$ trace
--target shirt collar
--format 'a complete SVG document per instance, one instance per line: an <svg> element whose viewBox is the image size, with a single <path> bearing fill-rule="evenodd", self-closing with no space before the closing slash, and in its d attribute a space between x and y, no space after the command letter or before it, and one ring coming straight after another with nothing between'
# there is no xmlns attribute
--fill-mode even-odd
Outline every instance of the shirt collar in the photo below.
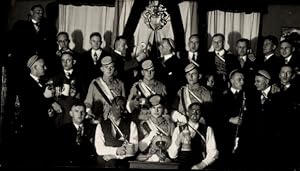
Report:
<svg viewBox="0 0 300 171"><path fill-rule="evenodd" d="M220 57L224 56L225 52L225 50L223 49L219 51L215 51L215 54Z"/></svg>
<svg viewBox="0 0 300 171"><path fill-rule="evenodd" d="M97 55L99 58L101 51L101 49L97 49L97 50L92 49L92 55L94 55L95 51Z"/></svg>
<svg viewBox="0 0 300 171"><path fill-rule="evenodd" d="M33 19L32 19L30 20L35 24L39 23L35 20Z"/></svg>
<svg viewBox="0 0 300 171"><path fill-rule="evenodd" d="M267 61L270 57L274 55L274 53L272 53L270 54L265 56L265 58Z"/></svg>
<svg viewBox="0 0 300 171"><path fill-rule="evenodd" d="M83 127L83 124L81 124L79 125L73 122L73 124L78 131L79 127L79 126Z"/></svg>
<svg viewBox="0 0 300 171"><path fill-rule="evenodd" d="M285 61L289 62L291 59L292 55L290 55L290 56L285 58Z"/></svg>
<svg viewBox="0 0 300 171"><path fill-rule="evenodd" d="M30 73L30 75L38 84L39 82L39 78Z"/></svg>
<svg viewBox="0 0 300 171"><path fill-rule="evenodd" d="M73 69L69 69L71 70L66 71L68 70L64 70L65 74L69 73L72 74L73 73Z"/></svg>
<svg viewBox="0 0 300 171"><path fill-rule="evenodd" d="M267 98L269 93L271 89L271 86L268 87L264 90L262 90L262 94Z"/></svg>
<svg viewBox="0 0 300 171"><path fill-rule="evenodd" d="M239 93L240 90L236 89L232 87L230 89L233 94L237 93L235 92Z"/></svg>
<svg viewBox="0 0 300 171"><path fill-rule="evenodd" d="M114 52L122 56L123 56L121 52L115 49Z"/></svg>
<svg viewBox="0 0 300 171"><path fill-rule="evenodd" d="M243 56L239 56L240 59L243 59L244 63L247 59L247 56L245 55Z"/></svg>
<svg viewBox="0 0 300 171"><path fill-rule="evenodd" d="M174 55L172 54L168 54L163 56L165 62L166 61L169 59Z"/></svg>

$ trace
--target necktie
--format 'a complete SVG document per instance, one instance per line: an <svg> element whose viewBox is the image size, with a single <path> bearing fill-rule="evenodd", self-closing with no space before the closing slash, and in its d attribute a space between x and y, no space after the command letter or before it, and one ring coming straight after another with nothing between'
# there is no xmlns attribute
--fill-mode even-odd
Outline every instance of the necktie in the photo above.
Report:
<svg viewBox="0 0 300 171"><path fill-rule="evenodd" d="M82 135L83 127L81 126L79 126L77 130L76 139L77 146L78 145L80 145L82 141Z"/></svg>
<svg viewBox="0 0 300 171"><path fill-rule="evenodd" d="M238 91L235 91L234 96L236 100L238 97Z"/></svg>
<svg viewBox="0 0 300 171"><path fill-rule="evenodd" d="M285 59L285 64L288 64L289 63L288 59Z"/></svg>
<svg viewBox="0 0 300 171"><path fill-rule="evenodd" d="M93 56L93 60L95 65L96 65L98 58L96 51Z"/></svg>
<svg viewBox="0 0 300 171"><path fill-rule="evenodd" d="M267 99L264 92L262 92L261 95L261 104L264 104L266 99Z"/></svg>
<svg viewBox="0 0 300 171"><path fill-rule="evenodd" d="M40 28L40 23L34 23L34 25L36 32L39 32Z"/></svg>
<svg viewBox="0 0 300 171"><path fill-rule="evenodd" d="M70 72L66 72L66 76L69 80L71 76L71 73Z"/></svg>
<svg viewBox="0 0 300 171"><path fill-rule="evenodd" d="M196 57L195 53L193 53L192 60L195 61L196 61Z"/></svg>
<svg viewBox="0 0 300 171"><path fill-rule="evenodd" d="M242 69L243 68L245 63L244 59L242 58L239 59L240 63Z"/></svg>

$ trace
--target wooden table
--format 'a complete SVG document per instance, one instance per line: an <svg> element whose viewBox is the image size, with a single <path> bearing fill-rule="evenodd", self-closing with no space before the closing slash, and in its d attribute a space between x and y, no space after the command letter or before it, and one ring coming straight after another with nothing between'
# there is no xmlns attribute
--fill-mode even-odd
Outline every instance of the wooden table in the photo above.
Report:
<svg viewBox="0 0 300 171"><path fill-rule="evenodd" d="M130 168L135 169L178 169L179 164L178 163L170 162L152 162L146 161L148 162L144 161L129 161L130 165Z"/></svg>

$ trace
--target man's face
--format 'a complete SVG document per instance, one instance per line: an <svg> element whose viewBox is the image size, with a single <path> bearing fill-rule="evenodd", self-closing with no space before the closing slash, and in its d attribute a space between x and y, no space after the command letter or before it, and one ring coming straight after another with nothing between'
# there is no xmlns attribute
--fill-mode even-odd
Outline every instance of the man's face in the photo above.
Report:
<svg viewBox="0 0 300 171"><path fill-rule="evenodd" d="M266 78L262 76L258 76L260 75L256 76L255 77L255 83L254 83L258 91L261 91L266 89L269 85L269 80Z"/></svg>
<svg viewBox="0 0 300 171"><path fill-rule="evenodd" d="M270 40L266 39L263 44L263 53L264 55L268 55L272 53L273 53L276 48L276 47Z"/></svg>
<svg viewBox="0 0 300 171"><path fill-rule="evenodd" d="M288 66L283 66L280 71L279 73L279 77L282 84L285 85L289 83L290 83L290 82L293 78L294 76L292 70L292 68Z"/></svg>
<svg viewBox="0 0 300 171"><path fill-rule="evenodd" d="M166 41L168 40L163 40L160 45L159 48L160 53L163 57L163 55L167 55L171 53L171 48L168 42Z"/></svg>
<svg viewBox="0 0 300 171"><path fill-rule="evenodd" d="M90 42L91 48L95 50L96 50L100 49L102 42L100 37L95 35L96 36L91 37Z"/></svg>
<svg viewBox="0 0 300 171"><path fill-rule="evenodd" d="M246 55L247 51L247 46L246 42L243 42L241 41L237 43L236 49L239 56L243 56Z"/></svg>
<svg viewBox="0 0 300 171"><path fill-rule="evenodd" d="M61 58L62 65L64 70L68 70L67 71L72 69L74 64L75 64L75 61L73 61L73 57L68 54L64 54Z"/></svg>
<svg viewBox="0 0 300 171"><path fill-rule="evenodd" d="M38 59L40 60L36 61L35 65L34 63L34 68L38 77L44 76L47 69L47 68L43 59Z"/></svg>
<svg viewBox="0 0 300 171"><path fill-rule="evenodd" d="M119 42L118 46L116 47L119 52L121 52L121 53L124 57L126 54L126 52L128 48L127 41L124 39L120 39Z"/></svg>
<svg viewBox="0 0 300 171"><path fill-rule="evenodd" d="M123 101L118 101L117 104L113 104L112 107L112 114L115 119L116 119L120 118L122 114L125 110L125 102Z"/></svg>
<svg viewBox="0 0 300 171"><path fill-rule="evenodd" d="M215 51L219 51L223 49L224 49L224 41L221 36L217 36L213 38L212 41L212 45Z"/></svg>
<svg viewBox="0 0 300 171"><path fill-rule="evenodd" d="M212 75L208 77L206 85L212 88L213 86L214 88L215 80L213 75Z"/></svg>
<svg viewBox="0 0 300 171"><path fill-rule="evenodd" d="M115 69L114 63L109 63L111 64L101 66L101 71L102 71L104 76L111 77L113 76Z"/></svg>
<svg viewBox="0 0 300 171"><path fill-rule="evenodd" d="M32 19L33 19L39 23L42 19L43 17L43 12L44 12L42 8L40 7L36 7L31 11L31 15Z"/></svg>
<svg viewBox="0 0 300 171"><path fill-rule="evenodd" d="M195 123L199 122L199 120L201 116L201 114L200 105L193 105L189 111L188 110L189 121L191 121Z"/></svg>
<svg viewBox="0 0 300 171"><path fill-rule="evenodd" d="M72 118L73 122L79 125L81 124L84 119L86 114L85 109L85 108L86 107L82 106L78 105L80 106L72 106L71 111L69 113Z"/></svg>
<svg viewBox="0 0 300 171"><path fill-rule="evenodd" d="M280 53L282 57L286 58L290 56L294 52L295 48L291 47L293 46L287 42L283 42L282 44L281 42L280 49Z"/></svg>
<svg viewBox="0 0 300 171"><path fill-rule="evenodd" d="M194 69L192 70L187 73L186 73L185 77L186 76L187 81L189 85L193 85L197 83L198 83L199 78L199 74L197 70L198 69Z"/></svg>
<svg viewBox="0 0 300 171"><path fill-rule="evenodd" d="M150 81L148 80L153 80L154 79L155 71L154 67L147 69L143 69L142 72L143 77L144 75L144 79Z"/></svg>
<svg viewBox="0 0 300 171"><path fill-rule="evenodd" d="M57 39L57 43L61 49L66 50L69 48L69 41L66 35L64 34L62 34L58 36Z"/></svg>
<svg viewBox="0 0 300 171"><path fill-rule="evenodd" d="M156 118L160 117L161 116L162 116L164 108L163 109L163 105L159 104L151 107L150 106L150 111L152 116Z"/></svg>
<svg viewBox="0 0 300 171"><path fill-rule="evenodd" d="M244 84L244 75L241 73L235 73L230 80L231 84L232 87L238 90L241 90Z"/></svg>
<svg viewBox="0 0 300 171"><path fill-rule="evenodd" d="M193 53L198 51L199 47L199 37L195 36L194 36L192 37L191 37L188 44L189 48L190 51L193 52Z"/></svg>

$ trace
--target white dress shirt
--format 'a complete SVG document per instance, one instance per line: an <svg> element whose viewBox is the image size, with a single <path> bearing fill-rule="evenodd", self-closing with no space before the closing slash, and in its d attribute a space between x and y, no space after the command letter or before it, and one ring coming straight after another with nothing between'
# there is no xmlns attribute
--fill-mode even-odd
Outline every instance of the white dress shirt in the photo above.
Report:
<svg viewBox="0 0 300 171"><path fill-rule="evenodd" d="M216 145L214 133L211 127L209 126L208 125L207 129L205 141L206 143L206 155L204 159L201 162L205 163L206 165L207 166L213 163L218 157L219 152L218 151ZM180 146L177 145L176 142L177 139L180 134L179 126L178 128L177 126L174 130L172 138L172 142L170 146L167 151L168 151L169 156L173 159L177 158L178 152L180 150ZM195 133L194 129L197 130L199 126L199 123L194 123L189 121L189 124L195 129L188 127L189 130L192 138L196 136L196 131Z"/></svg>
<svg viewBox="0 0 300 171"><path fill-rule="evenodd" d="M99 123L96 128L95 137L95 145L96 151L98 155L111 155L118 159L122 159L126 157L126 155L121 156L116 154L116 152L119 147L116 147L106 146L105 143L104 135L102 129L101 124ZM135 148L135 151L137 151L138 147L138 134L137 127L135 123L131 121L130 126L130 136L129 143L134 144ZM120 122L120 120L119 119L116 123L118 126ZM112 124L112 129L114 129L114 127Z"/></svg>
<svg viewBox="0 0 300 171"><path fill-rule="evenodd" d="M188 58L189 60L193 60L193 59L193 55L195 59L194 60L195 62L197 60L198 56L198 52L190 52L189 50L188 54Z"/></svg>

